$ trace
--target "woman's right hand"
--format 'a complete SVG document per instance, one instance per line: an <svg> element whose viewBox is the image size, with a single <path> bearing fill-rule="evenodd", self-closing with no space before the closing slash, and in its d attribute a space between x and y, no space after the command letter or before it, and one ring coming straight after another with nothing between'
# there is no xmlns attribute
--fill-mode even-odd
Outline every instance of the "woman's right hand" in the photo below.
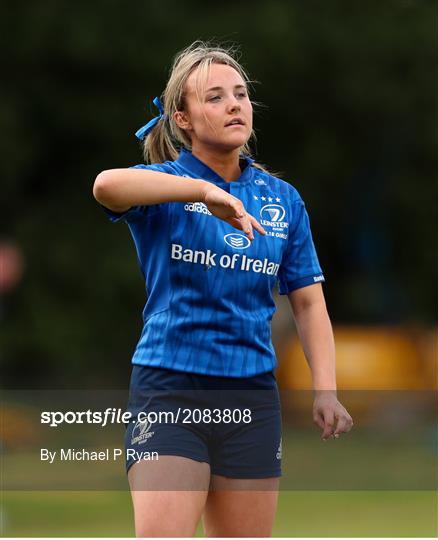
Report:
<svg viewBox="0 0 438 540"><path fill-rule="evenodd" d="M203 195L203 201L211 213L236 228L243 231L250 241L254 239L253 229L257 230L261 235L266 235L266 231L254 217L246 211L242 202L237 198L228 193L224 190L207 182L202 191Z"/></svg>

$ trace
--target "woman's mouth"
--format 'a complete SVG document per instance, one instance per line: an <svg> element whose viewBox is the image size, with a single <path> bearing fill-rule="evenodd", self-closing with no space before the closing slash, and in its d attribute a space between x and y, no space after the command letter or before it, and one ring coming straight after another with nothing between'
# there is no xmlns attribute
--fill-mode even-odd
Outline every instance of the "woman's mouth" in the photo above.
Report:
<svg viewBox="0 0 438 540"><path fill-rule="evenodd" d="M225 127L244 127L245 123L244 122L241 118L235 118L226 124L225 123Z"/></svg>

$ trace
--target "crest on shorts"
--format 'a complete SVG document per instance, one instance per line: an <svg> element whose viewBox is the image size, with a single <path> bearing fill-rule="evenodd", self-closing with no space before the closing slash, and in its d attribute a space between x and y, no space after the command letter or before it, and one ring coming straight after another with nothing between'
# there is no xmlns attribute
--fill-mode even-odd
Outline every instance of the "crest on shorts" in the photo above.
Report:
<svg viewBox="0 0 438 540"><path fill-rule="evenodd" d="M142 444L146 442L149 438L153 436L154 432L150 431L152 424L146 418L141 420L137 420L132 432L131 444Z"/></svg>

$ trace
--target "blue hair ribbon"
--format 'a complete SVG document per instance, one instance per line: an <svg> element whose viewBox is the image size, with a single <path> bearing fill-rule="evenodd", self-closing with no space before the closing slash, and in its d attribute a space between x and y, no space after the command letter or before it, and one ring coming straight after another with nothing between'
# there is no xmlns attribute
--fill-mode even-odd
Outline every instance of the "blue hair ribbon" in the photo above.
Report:
<svg viewBox="0 0 438 540"><path fill-rule="evenodd" d="M153 103L158 109L160 114L156 117L151 120L145 125L140 128L135 134L135 135L139 140L143 140L148 134L155 126L164 116L164 108L162 103L159 97L154 97Z"/></svg>

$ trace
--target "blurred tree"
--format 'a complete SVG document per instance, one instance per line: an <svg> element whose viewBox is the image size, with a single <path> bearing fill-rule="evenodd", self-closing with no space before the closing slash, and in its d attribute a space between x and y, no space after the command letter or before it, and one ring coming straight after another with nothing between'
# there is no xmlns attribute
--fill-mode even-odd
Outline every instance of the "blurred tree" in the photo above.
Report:
<svg viewBox="0 0 438 540"><path fill-rule="evenodd" d="M0 39L4 69L0 105L3 127L0 136L5 158L1 161L3 233L20 244L28 266L20 288L5 300L1 360L4 385L127 385L130 357L141 328L141 310L146 296L127 227L110 225L90 194L94 178L101 169L130 165L142 160L133 132L152 114L151 98L162 92L173 54L198 38L241 43L243 64L255 79L256 100L266 105L256 112L257 158L297 187L306 201L320 258L327 280L325 288L332 319L337 322L429 324L437 320L435 225L437 113L437 45L438 3L430 1L398 0L379 2L269 1L223 2L220 8L203 2L167 0L153 4L136 0L128 4L115 0L70 3L50 0L29 3L22 0L9 5L1 24Z"/></svg>

